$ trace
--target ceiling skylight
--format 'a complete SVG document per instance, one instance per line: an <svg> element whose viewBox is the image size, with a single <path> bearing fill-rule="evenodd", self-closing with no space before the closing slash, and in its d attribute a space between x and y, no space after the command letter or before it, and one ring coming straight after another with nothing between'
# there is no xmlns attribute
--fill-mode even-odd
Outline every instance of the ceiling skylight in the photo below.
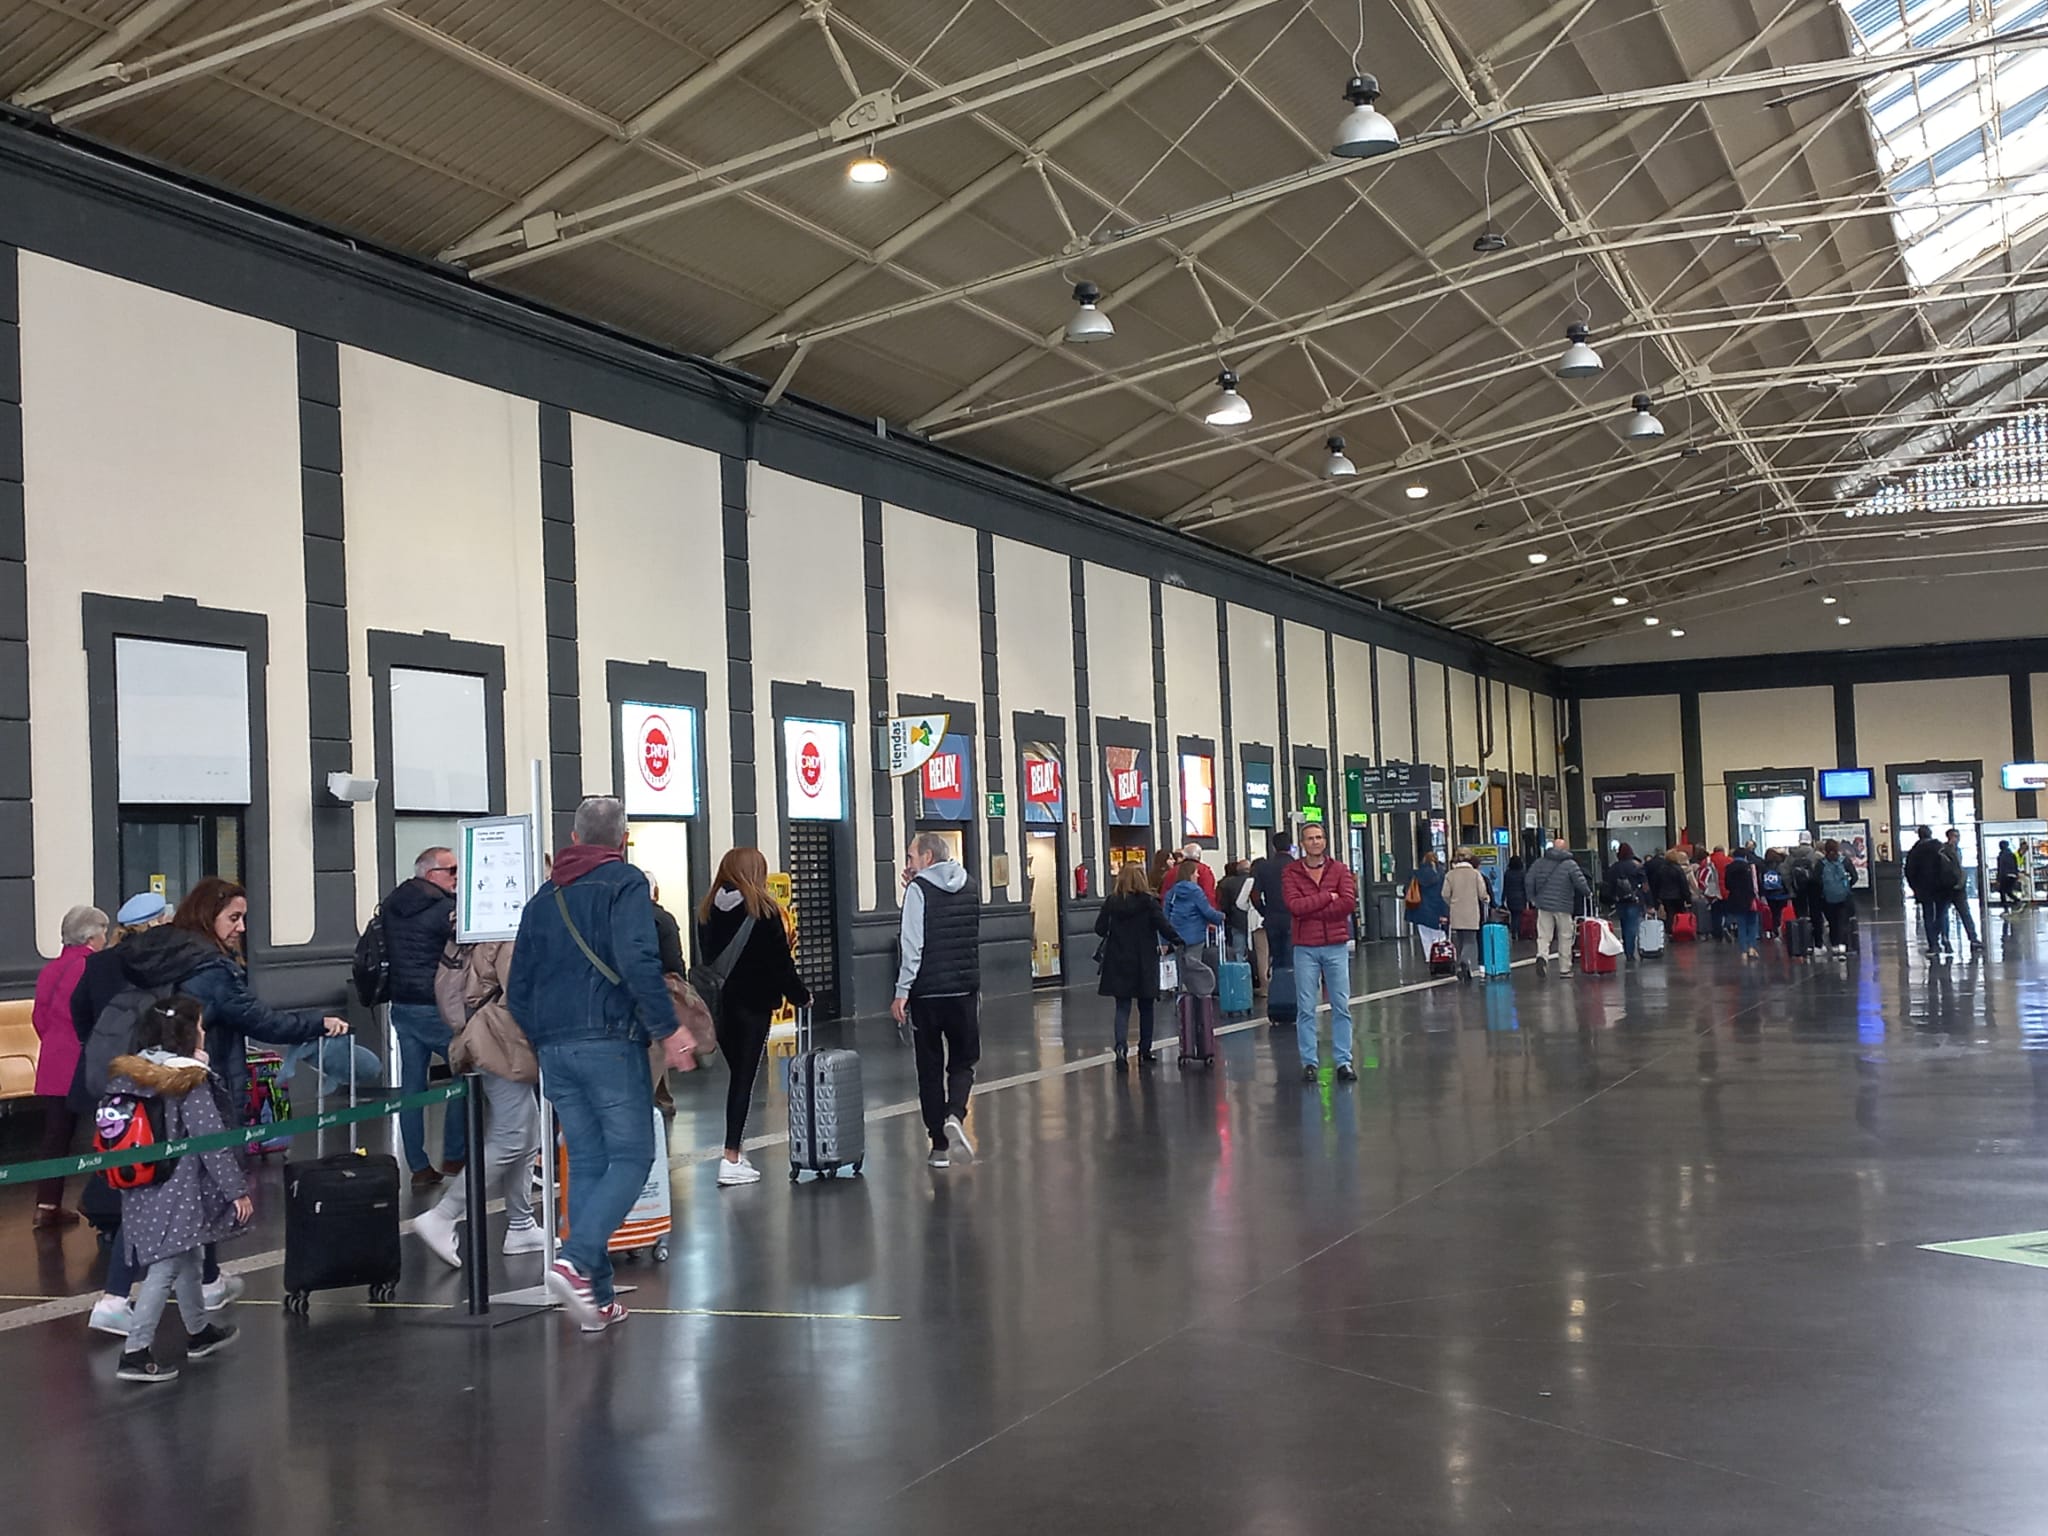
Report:
<svg viewBox="0 0 2048 1536"><path fill-rule="evenodd" d="M1865 85L1862 97L1874 131L1879 161L1895 205L1894 220L1910 277L1919 287L1940 283L1966 270L2048 214L2048 49L2034 48L1928 62L1911 71L1881 76ZM1961 45L1983 37L2029 31L2048 25L2048 0L1841 0L1852 28L1852 46L1860 56L1878 57L1904 49Z"/></svg>
<svg viewBox="0 0 2048 1536"><path fill-rule="evenodd" d="M1903 513L1964 511L2048 504L2048 407L2036 407L1994 425L1952 455L1903 472L1876 485L1844 486L1845 495L1868 495L1861 505L1845 509L1845 517L1865 517Z"/></svg>

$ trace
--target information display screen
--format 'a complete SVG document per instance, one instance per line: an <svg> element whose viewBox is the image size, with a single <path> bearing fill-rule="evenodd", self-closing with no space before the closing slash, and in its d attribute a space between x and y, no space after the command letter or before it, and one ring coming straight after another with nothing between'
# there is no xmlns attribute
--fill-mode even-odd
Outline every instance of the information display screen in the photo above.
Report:
<svg viewBox="0 0 2048 1536"><path fill-rule="evenodd" d="M1853 800L1870 798L1874 796L1873 770L1866 768L1846 768L1821 771L1819 797L1828 800Z"/></svg>

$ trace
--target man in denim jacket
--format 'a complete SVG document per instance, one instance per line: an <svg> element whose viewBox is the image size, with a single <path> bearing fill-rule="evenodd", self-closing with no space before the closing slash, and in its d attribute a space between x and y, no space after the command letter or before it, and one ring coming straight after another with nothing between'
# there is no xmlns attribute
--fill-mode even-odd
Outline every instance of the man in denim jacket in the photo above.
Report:
<svg viewBox="0 0 2048 1536"><path fill-rule="evenodd" d="M678 1022L662 977L651 892L646 876L623 859L628 819L619 799L586 799L575 813L571 845L557 853L551 874L523 913L514 951L507 1000L514 1018L537 1052L545 1091L561 1125L569 1152L569 1235L547 1277L548 1287L588 1332L622 1322L627 1310L615 1298L607 1246L646 1182L656 1151L648 1043L674 1033Z"/></svg>

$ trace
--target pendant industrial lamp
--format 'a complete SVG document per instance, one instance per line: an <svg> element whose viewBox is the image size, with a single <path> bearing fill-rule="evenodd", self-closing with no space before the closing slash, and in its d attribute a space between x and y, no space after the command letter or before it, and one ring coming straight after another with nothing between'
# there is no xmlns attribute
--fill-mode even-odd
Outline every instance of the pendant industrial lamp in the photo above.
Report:
<svg viewBox="0 0 2048 1536"><path fill-rule="evenodd" d="M1201 416L1207 425L1219 427L1234 427L1249 423L1253 416L1252 408L1239 392L1239 380L1235 372L1226 366L1217 377L1217 388L1202 405Z"/></svg>
<svg viewBox="0 0 2048 1536"><path fill-rule="evenodd" d="M1393 124L1374 105L1380 94L1377 78L1367 72L1349 78L1344 95L1353 107L1339 125L1332 153L1339 158L1368 158L1386 154L1400 148L1400 138Z"/></svg>
<svg viewBox="0 0 2048 1536"><path fill-rule="evenodd" d="M1098 308L1102 295L1096 284L1084 281L1074 286L1073 295L1077 308L1066 324L1065 339L1071 343L1083 344L1114 338L1115 328L1112 319Z"/></svg>
<svg viewBox="0 0 2048 1536"><path fill-rule="evenodd" d="M1598 353L1589 345L1591 330L1584 323L1573 323L1566 328L1568 347L1556 366L1555 375L1562 380L1580 380L1598 376L1604 369L1604 364Z"/></svg>
<svg viewBox="0 0 2048 1536"><path fill-rule="evenodd" d="M1648 393L1639 393L1633 396L1631 413L1624 420L1622 435L1631 446L1642 447L1648 446L1662 439L1666 433L1663 424L1653 413L1653 399Z"/></svg>
<svg viewBox="0 0 2048 1536"><path fill-rule="evenodd" d="M1327 457L1324 468L1325 475L1330 478L1342 478L1355 476L1357 472L1355 463L1347 457L1345 439L1340 435L1331 435L1326 441Z"/></svg>

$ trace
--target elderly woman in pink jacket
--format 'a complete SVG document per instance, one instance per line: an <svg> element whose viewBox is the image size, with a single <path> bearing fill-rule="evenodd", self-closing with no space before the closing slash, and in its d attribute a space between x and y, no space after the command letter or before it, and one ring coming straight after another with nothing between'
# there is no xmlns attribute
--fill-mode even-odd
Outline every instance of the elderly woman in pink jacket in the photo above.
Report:
<svg viewBox="0 0 2048 1536"><path fill-rule="evenodd" d="M61 953L41 969L35 987L32 1022L40 1042L34 1089L45 1105L41 1158L62 1157L70 1147L78 1118L68 1102L81 1046L71 1017L71 999L87 958L105 945L111 925L104 911L83 905L70 908L60 923ZM61 1229L78 1223L79 1213L61 1206L64 1179L60 1176L43 1180L38 1188L32 1226L37 1231Z"/></svg>

